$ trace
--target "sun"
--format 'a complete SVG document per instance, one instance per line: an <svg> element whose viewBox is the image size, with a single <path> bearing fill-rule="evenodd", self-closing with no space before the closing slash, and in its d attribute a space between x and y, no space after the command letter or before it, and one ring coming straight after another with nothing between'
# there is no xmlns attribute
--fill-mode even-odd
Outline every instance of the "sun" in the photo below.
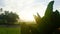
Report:
<svg viewBox="0 0 60 34"><path fill-rule="evenodd" d="M20 12L20 16L19 14L21 20L24 21L35 21L33 15L33 13L29 12Z"/></svg>
<svg viewBox="0 0 60 34"><path fill-rule="evenodd" d="M34 16L32 16L38 12L40 15L41 16L43 16L44 12L44 10L46 7L43 3L37 2L39 0L35 1L37 0L12 0L8 1L10 0L5 0L6 7L5 5L4 10L7 10L12 11L17 13L22 21L35 21Z"/></svg>
<svg viewBox="0 0 60 34"><path fill-rule="evenodd" d="M36 6L34 7L24 8L20 13L19 11L19 16L22 21L35 21L34 16L32 16L37 14L37 11L41 17L44 15L44 12L41 6L37 7Z"/></svg>

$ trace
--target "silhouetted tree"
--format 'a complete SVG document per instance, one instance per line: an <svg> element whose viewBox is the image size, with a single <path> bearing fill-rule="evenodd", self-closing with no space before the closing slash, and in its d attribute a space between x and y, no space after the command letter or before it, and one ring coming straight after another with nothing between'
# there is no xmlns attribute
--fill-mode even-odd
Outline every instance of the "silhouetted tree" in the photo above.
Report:
<svg viewBox="0 0 60 34"><path fill-rule="evenodd" d="M18 21L19 17L16 13L11 12L7 11L4 11L4 13L1 13L0 16L0 24L5 24L9 25L10 24L14 24Z"/></svg>
<svg viewBox="0 0 60 34"><path fill-rule="evenodd" d="M18 21L19 18L17 14L12 12L9 13L8 11L5 11L5 15L6 23L9 24L13 24Z"/></svg>
<svg viewBox="0 0 60 34"><path fill-rule="evenodd" d="M0 11L1 12L4 10L1 8Z"/></svg>

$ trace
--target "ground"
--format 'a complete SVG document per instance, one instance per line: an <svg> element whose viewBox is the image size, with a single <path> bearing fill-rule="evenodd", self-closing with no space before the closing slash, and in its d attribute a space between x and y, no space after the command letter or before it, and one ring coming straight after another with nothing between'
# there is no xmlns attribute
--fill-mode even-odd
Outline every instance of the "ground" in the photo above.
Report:
<svg viewBox="0 0 60 34"><path fill-rule="evenodd" d="M0 26L0 34L21 34L21 28L19 27L10 27Z"/></svg>

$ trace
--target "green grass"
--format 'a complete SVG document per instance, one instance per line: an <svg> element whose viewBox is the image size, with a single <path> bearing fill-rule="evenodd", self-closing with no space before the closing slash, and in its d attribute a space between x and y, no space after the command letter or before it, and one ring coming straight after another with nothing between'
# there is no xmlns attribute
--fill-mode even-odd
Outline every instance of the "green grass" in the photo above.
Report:
<svg viewBox="0 0 60 34"><path fill-rule="evenodd" d="M20 29L22 28L18 27L0 27L0 34L21 34L21 30Z"/></svg>

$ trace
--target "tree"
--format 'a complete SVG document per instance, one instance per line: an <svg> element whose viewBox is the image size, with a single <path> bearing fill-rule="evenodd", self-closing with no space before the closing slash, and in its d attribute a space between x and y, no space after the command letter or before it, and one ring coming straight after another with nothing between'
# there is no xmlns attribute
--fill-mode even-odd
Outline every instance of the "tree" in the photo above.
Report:
<svg viewBox="0 0 60 34"><path fill-rule="evenodd" d="M3 12L1 15L0 13L0 25L3 24L5 24L4 16Z"/></svg>
<svg viewBox="0 0 60 34"><path fill-rule="evenodd" d="M5 17L7 24L13 24L18 21L19 17L16 13L10 12L10 13L7 11L5 11Z"/></svg>
<svg viewBox="0 0 60 34"><path fill-rule="evenodd" d="M4 13L1 13L0 16L0 24L5 24L9 25L10 24L14 24L18 21L19 17L16 13L11 12L7 11L4 11Z"/></svg>

